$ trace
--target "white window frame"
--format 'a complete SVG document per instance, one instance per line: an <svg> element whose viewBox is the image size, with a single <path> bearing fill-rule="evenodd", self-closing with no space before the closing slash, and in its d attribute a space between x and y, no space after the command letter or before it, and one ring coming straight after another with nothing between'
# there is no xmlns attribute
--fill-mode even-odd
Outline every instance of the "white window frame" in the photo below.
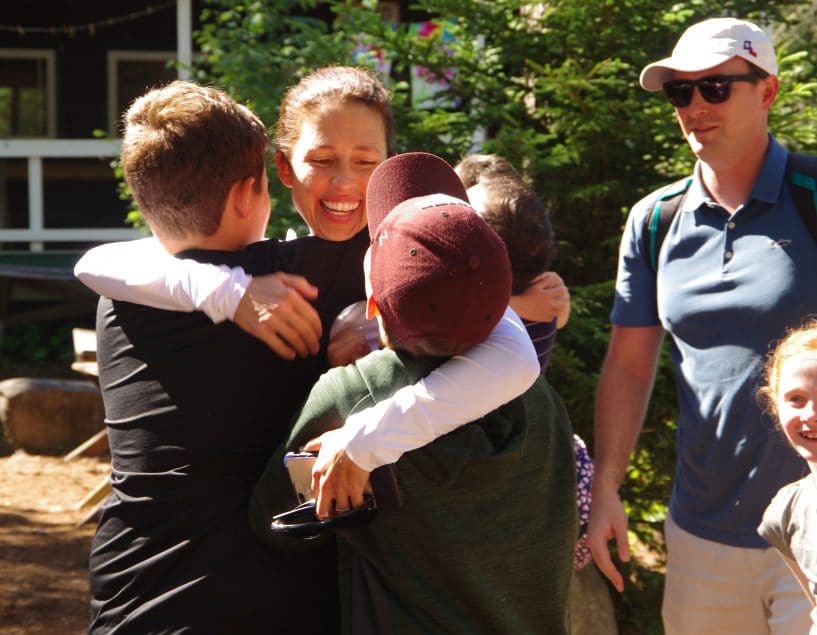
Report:
<svg viewBox="0 0 817 635"><path fill-rule="evenodd" d="M57 110L55 61L56 57L53 49L16 49L0 48L0 58L15 59L27 59L45 61L46 77L45 85L46 95L46 133L41 137L25 137L16 135L11 138L56 138L56 114Z"/></svg>
<svg viewBox="0 0 817 635"><path fill-rule="evenodd" d="M118 112L117 95L119 63L123 61L175 61L177 57L177 51L154 51L132 50L108 50L107 55L107 105L109 132L110 136L117 136L119 119L123 113Z"/></svg>

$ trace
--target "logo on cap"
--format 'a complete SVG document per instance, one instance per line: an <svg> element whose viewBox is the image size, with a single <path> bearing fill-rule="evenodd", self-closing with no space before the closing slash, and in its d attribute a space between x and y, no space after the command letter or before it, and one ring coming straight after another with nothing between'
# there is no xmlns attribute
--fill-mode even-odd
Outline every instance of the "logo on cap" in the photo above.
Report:
<svg viewBox="0 0 817 635"><path fill-rule="evenodd" d="M752 42L749 40L745 40L743 43L743 49L747 51L753 57L757 57L757 53L755 51L752 46Z"/></svg>

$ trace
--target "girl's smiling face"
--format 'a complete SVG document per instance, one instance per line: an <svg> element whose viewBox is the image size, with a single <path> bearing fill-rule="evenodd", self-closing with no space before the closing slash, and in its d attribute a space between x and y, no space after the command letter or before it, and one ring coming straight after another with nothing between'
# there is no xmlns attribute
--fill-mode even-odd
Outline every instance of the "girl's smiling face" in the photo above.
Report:
<svg viewBox="0 0 817 635"><path fill-rule="evenodd" d="M806 460L813 472L817 472L817 352L807 350L783 359L779 371L779 381L776 399L776 403L780 424L788 440L800 456Z"/></svg>
<svg viewBox="0 0 817 635"><path fill-rule="evenodd" d="M280 152L275 154L280 181L292 190L293 204L314 235L331 241L342 241L350 238L366 227L366 188L372 172L387 156L387 133L382 114L359 101L332 102L317 111L305 114L300 124L298 137L289 159Z"/></svg>

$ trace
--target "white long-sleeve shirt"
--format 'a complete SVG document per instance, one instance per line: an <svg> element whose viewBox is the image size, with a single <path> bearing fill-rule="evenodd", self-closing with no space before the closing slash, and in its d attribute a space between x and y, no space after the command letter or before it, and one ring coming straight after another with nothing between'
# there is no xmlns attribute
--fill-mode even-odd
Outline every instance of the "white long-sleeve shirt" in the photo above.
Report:
<svg viewBox="0 0 817 635"><path fill-rule="evenodd" d="M538 359L526 331L516 313L509 307L487 340L448 360L416 384L402 388L390 398L348 418L344 428L345 450L354 463L367 470L396 461L404 453L422 446L466 423L472 421L506 403L528 389L539 374ZM75 266L75 276L95 292L115 300L133 302L165 310L202 311L215 322L231 319L252 277L241 269L176 258L165 251L155 238L101 245L87 252Z"/></svg>

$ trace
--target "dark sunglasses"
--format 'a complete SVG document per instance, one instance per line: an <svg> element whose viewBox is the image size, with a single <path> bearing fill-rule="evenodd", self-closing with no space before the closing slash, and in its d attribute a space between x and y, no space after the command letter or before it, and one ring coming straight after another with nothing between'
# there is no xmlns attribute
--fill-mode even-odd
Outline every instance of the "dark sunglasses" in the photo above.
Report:
<svg viewBox="0 0 817 635"><path fill-rule="evenodd" d="M708 76L695 80L674 80L663 83L663 88L671 104L675 107L687 107L691 102L694 90L697 85L703 100L715 104L724 102L729 99L731 91L731 84L738 81L754 83L763 76L754 71L743 75L716 75Z"/></svg>

